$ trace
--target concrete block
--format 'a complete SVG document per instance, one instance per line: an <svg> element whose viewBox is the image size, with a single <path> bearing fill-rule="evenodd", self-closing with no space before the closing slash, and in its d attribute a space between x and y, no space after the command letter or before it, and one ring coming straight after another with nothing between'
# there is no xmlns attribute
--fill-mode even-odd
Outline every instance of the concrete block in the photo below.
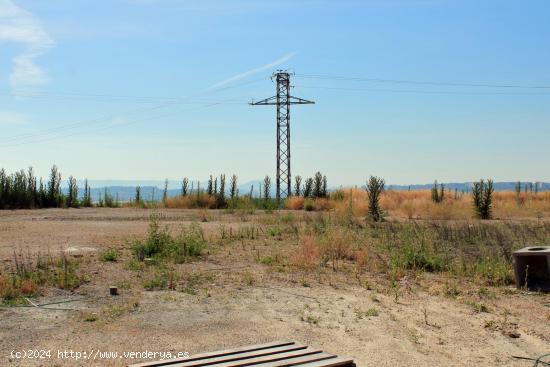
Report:
<svg viewBox="0 0 550 367"><path fill-rule="evenodd" d="M529 290L542 291L550 291L550 246L535 246L533 247L526 247L513 253L514 261L516 286L519 288L526 286Z"/></svg>

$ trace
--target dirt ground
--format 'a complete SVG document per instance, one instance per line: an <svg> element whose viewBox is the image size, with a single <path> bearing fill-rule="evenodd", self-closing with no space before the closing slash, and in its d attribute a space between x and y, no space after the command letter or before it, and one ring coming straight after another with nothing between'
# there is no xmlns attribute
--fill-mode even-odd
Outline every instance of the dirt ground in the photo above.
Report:
<svg viewBox="0 0 550 367"><path fill-rule="evenodd" d="M211 239L208 253L202 258L177 267L184 290L145 291L138 273L127 268L130 257L128 238L145 235L151 210L129 208L110 209L93 209L0 211L0 269L9 269L13 262L14 251L37 253L64 251L82 263L77 271L88 274L89 280L73 291L48 289L32 302L41 304L69 300L73 301L48 306L57 310L32 307L0 307L0 366L120 366L148 359L122 357L123 351L186 352L192 353L283 339L293 339L335 354L354 357L358 366L532 366L532 361L514 359L513 356L536 357L550 352L550 295L519 291L510 287L486 288L480 296L479 286L456 280L463 293L451 298L443 291L449 281L438 274L422 274L402 279L398 291L392 291L378 274L365 274L370 286L362 284L350 274L327 271L313 273L285 271L258 261L263 255L277 256L298 246L297 242L259 237L255 240L227 243ZM215 239L221 227L236 228L258 222L267 223L271 214L236 215L220 211L160 210L163 223L173 226L198 221L208 235ZM117 262L100 262L97 255L107 248L118 248L123 255ZM50 358L24 358L18 354L29 350L50 352ZM118 296L109 296L109 285L124 284ZM119 352L116 358L100 358L99 352ZM62 351L73 352L73 358L59 358ZM482 302L487 308L480 311L471 300ZM77 361L75 352L81 353Z"/></svg>

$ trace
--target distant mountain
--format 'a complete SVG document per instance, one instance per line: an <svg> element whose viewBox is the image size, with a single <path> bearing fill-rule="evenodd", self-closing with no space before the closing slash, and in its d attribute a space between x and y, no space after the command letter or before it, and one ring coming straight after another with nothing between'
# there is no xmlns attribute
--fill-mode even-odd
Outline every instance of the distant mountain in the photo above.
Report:
<svg viewBox="0 0 550 367"><path fill-rule="evenodd" d="M114 197L123 202L133 200L135 197L136 184L141 185L141 196L145 201L152 200L158 201L162 198L164 185L164 181L132 181L114 180L112 181L90 181L92 199L97 202L100 197L105 195L105 190ZM248 194L252 191L254 197L258 197L260 193L260 188L264 181L255 180L243 183L238 185L238 189L239 195L243 195ZM387 189L396 190L425 190L433 188L433 183L428 184L400 185L386 185ZM470 192L473 185L470 181L463 183L443 183L448 190L457 190L461 192ZM495 182L494 187L496 191L511 191L515 190L516 182ZM169 182L168 197L179 196L181 192L180 183ZM538 182L539 191L550 191L550 183L543 182L543 183ZM275 182L271 181L271 196L275 197ZM207 182L200 182L201 190L205 190L207 186ZM82 186L79 189L79 194L84 195L83 183L78 183ZM229 183L226 181L226 191L229 192ZM522 182L522 191L524 191L526 182ZM192 188L195 192L196 188L196 180ZM99 183L105 184L101 187ZM330 190L338 189L334 187ZM189 188L191 191L191 182Z"/></svg>
<svg viewBox="0 0 550 367"><path fill-rule="evenodd" d="M422 190L431 189L435 184L431 183L429 184L400 185L388 185L386 188L396 190L414 190ZM455 190L467 192L471 191L473 186L473 182L466 182L464 183L443 183L447 189L451 190ZM514 191L516 186L517 182L494 182L494 187L495 191ZM540 182L538 184L538 191L545 191L550 190L550 183ZM522 182L521 185L521 190L524 191L525 189L525 185L530 183Z"/></svg>

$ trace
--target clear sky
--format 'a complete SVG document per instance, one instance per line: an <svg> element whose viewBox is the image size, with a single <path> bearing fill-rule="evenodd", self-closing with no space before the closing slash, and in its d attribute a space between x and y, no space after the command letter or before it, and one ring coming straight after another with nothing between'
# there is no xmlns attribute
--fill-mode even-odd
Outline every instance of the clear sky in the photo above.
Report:
<svg viewBox="0 0 550 367"><path fill-rule="evenodd" d="M202 0L0 0L0 166L10 171L31 166L43 176L55 162L65 175L94 179L205 179L209 174L236 173L242 181L275 175L275 107L249 106L247 102L272 96L276 90L269 76L278 68L295 71L293 95L317 101L315 105L296 106L292 111L292 174L311 175L318 170L326 174L331 185L363 184L368 175L379 175L392 184L471 181L487 176L499 181L550 181L550 1L391 0L284 0L272 1L250 0L216 1ZM544 88L517 88L455 84L509 85ZM395 81L436 82L445 84L403 83Z"/></svg>

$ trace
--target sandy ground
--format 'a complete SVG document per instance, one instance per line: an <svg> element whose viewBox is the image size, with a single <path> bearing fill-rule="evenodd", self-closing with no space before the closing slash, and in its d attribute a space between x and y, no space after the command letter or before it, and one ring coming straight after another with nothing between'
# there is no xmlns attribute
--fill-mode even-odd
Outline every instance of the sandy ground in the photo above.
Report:
<svg viewBox="0 0 550 367"><path fill-rule="evenodd" d="M358 366L475 366L531 366L532 362L511 358L515 356L535 357L550 352L550 295L522 292L509 288L490 288L484 297L478 295L479 286L458 282L464 293L456 297L445 296L443 289L448 280L432 274L420 274L415 279L404 278L394 293L377 274L366 274L370 287L361 286L349 275L327 271L314 274L282 271L254 260L258 254L276 254L298 245L284 240L273 241L262 238L247 242L226 244L214 243L205 258L177 267L182 276L179 283L192 285L192 291L145 291L140 285L139 274L127 269L128 237L145 235L150 211L135 209L85 209L79 210L45 210L0 212L0 269L7 270L12 265L13 251L40 252L66 250L83 263L78 270L89 274L90 280L72 292L50 289L33 301L42 303L73 299L77 301L49 306L68 310L46 310L33 307L0 308L0 366L121 366L144 359L125 358L121 353L130 351L181 352L191 353L290 338L335 354L354 357ZM163 210L164 223L173 224L198 220L207 215L208 222L201 223L207 233L216 234L221 226L249 225L267 215L258 213L245 218L213 211L207 213L189 210ZM99 262L97 253L112 246L127 252L127 258L114 263ZM16 352L50 350L50 358L19 358ZM118 282L126 282L131 286L116 297L108 296L108 286ZM475 300L486 305L489 312L478 312L467 300ZM59 358L62 351L81 352L80 359ZM116 358L100 358L99 352L119 352ZM87 321L91 314L97 319L93 322Z"/></svg>

